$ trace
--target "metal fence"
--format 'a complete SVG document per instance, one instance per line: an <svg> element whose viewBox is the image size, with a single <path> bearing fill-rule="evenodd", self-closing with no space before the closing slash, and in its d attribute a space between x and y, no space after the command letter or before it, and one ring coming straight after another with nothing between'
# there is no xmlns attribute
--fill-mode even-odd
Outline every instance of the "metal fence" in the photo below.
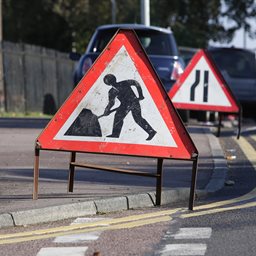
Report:
<svg viewBox="0 0 256 256"><path fill-rule="evenodd" d="M74 62L68 58L68 54L45 48L26 44L6 42L3 42L2 46L3 62L4 89L5 91L5 105L6 111L23 112L41 112L48 113L56 111L68 96L73 88L72 74L74 69Z"/></svg>

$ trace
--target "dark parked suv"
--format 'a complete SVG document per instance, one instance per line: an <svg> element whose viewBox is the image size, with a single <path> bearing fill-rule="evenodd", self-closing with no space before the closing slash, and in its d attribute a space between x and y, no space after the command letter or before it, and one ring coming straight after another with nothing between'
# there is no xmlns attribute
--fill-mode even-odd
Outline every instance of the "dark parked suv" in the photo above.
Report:
<svg viewBox="0 0 256 256"><path fill-rule="evenodd" d="M239 100L243 107L245 114L250 112L255 113L256 101L256 61L254 52L245 49L233 48L220 48L209 48L208 51L227 82L235 96Z"/></svg>
<svg viewBox="0 0 256 256"><path fill-rule="evenodd" d="M249 50L238 48L230 47L232 48L224 47L209 47L207 50L211 56L215 63L218 68L237 99L242 105L243 109L244 116L250 116L255 117L256 97L256 58L255 53ZM179 50L180 54L183 58L187 65L194 55L199 49L186 47L180 47Z"/></svg>
<svg viewBox="0 0 256 256"><path fill-rule="evenodd" d="M74 73L74 83L77 84L96 59L119 28L133 29L136 33L148 55L166 90L168 91L182 72L183 72L184 65L178 54L178 49L173 34L171 30L158 27L135 24L116 24L114 25L104 25L97 28L89 43L85 53L80 58Z"/></svg>

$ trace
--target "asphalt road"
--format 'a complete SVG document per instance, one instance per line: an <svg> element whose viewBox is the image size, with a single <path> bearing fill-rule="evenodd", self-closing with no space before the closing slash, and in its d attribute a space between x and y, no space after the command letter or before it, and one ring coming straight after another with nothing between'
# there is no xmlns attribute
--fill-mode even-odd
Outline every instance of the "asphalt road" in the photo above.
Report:
<svg viewBox="0 0 256 256"><path fill-rule="evenodd" d="M126 211L98 216L91 219L69 220L48 224L43 224L25 227L8 228L1 231L1 241L9 239L11 235L16 235L16 239L24 239L24 241L16 240L12 243L0 244L0 254L5 256L16 255L18 250L19 255L43 256L50 255L75 255L92 255L97 252L101 255L139 255L202 255L213 256L217 255L238 256L242 255L249 256L256 255L255 233L256 229L255 213L256 209L256 196L255 135L255 128L251 125L244 128L245 132L242 132L241 140L237 141L232 133L222 133L221 142L224 150L233 149L236 158L228 162L230 167L229 176L229 185L211 196L196 202L196 206L193 212L188 211L186 205L171 205L167 207ZM70 225L74 221L83 225L76 229ZM38 233L23 233L34 231ZM97 224L98 221L102 221L101 225Z"/></svg>
<svg viewBox="0 0 256 256"><path fill-rule="evenodd" d="M223 149L232 149L233 154L236 158L228 161L229 165L229 179L227 184L224 188L200 203L202 205L196 207L194 213L187 214L181 214L176 218L176 222L171 222L170 227L163 238L159 246L159 251L152 255L199 255L216 256L220 255L233 256L238 256L242 255L249 256L256 255L256 245L255 241L256 229L256 220L255 216L256 208L256 159L255 150L256 146L255 127L250 127L246 126L242 135L241 140L231 139L232 134L225 132L221 139Z"/></svg>
<svg viewBox="0 0 256 256"><path fill-rule="evenodd" d="M31 208L53 206L59 204L74 203L79 202L119 196L126 194L134 194L145 193L155 191L156 182L154 178L148 177L140 177L133 175L126 175L88 169L76 168L74 189L74 193L67 193L67 186L70 152L40 151L40 171L39 190L40 206L31 200L33 185L34 146L36 138L46 124L47 120L0 119L1 134L0 147L0 199L2 202L0 209L0 213L4 213L13 211L24 210ZM77 162L85 162L89 164L93 164L111 166L125 169L138 170L148 172L156 172L157 160L150 158L144 158L124 156L87 154L86 153L77 155ZM171 159L164 161L164 173L163 188L166 189L182 187L186 188L190 187L192 165L192 161L180 161ZM191 137L195 135L201 151L204 151L203 157L199 159L199 169L197 179L197 187L202 190L206 185L212 173L213 164L207 136L192 132Z"/></svg>

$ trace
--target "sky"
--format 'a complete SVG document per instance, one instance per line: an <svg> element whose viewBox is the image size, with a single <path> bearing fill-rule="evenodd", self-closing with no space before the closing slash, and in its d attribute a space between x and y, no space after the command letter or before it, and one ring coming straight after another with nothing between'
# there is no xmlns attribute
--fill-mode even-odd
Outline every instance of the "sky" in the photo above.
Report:
<svg viewBox="0 0 256 256"><path fill-rule="evenodd" d="M253 39L249 38L248 34L247 36L246 34L245 41L244 43L244 33L243 29L241 29L236 32L234 37L232 41L229 43L218 43L210 41L211 42L209 42L211 46L226 46L230 47L233 46L239 48L245 48L256 51L256 37ZM253 29L255 32L256 34L256 18L248 20L248 21L251 25ZM223 21L224 26L228 28L228 27L232 26L232 22L228 21L228 19L226 18L222 18L222 23ZM223 3L222 8L225 9L225 5ZM256 4L256 0L255 0L255 4Z"/></svg>
<svg viewBox="0 0 256 256"><path fill-rule="evenodd" d="M241 29L237 31L231 43L227 44L228 43L219 43L210 41L210 45L213 46L229 46L229 47L233 46L238 48L246 48L252 50L256 51L256 38L254 39L249 38L247 34L246 37L246 43L245 47L244 46L244 33L243 29ZM254 28L256 29L256 21L255 24Z"/></svg>

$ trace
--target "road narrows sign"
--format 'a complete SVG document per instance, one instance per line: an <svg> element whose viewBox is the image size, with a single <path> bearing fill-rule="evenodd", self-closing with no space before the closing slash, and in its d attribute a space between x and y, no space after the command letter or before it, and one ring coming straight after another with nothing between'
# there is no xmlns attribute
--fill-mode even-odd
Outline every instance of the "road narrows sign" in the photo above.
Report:
<svg viewBox="0 0 256 256"><path fill-rule="evenodd" d="M176 108L183 109L197 110L212 111L234 113L239 113L239 105L236 100L227 84L218 69L215 65L212 59L209 55L206 50L199 50L192 59L190 63L187 67L184 72L176 82L171 89L168 94L173 103Z"/></svg>
<svg viewBox="0 0 256 256"><path fill-rule="evenodd" d="M136 35L132 30L121 29L116 34L80 82L37 139L37 143L41 149L114 154L183 159L191 159L198 153L196 148L185 128L153 68Z"/></svg>

